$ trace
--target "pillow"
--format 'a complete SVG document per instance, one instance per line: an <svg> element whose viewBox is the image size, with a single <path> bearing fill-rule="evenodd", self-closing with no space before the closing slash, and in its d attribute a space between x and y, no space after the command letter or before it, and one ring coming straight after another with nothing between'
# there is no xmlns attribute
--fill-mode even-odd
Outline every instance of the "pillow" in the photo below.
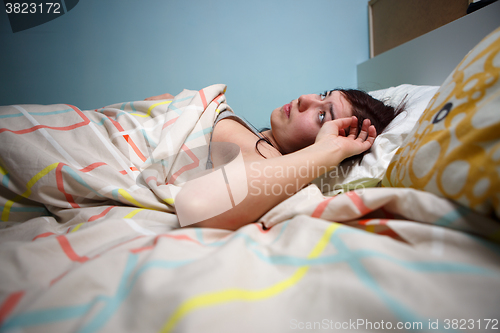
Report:
<svg viewBox="0 0 500 333"><path fill-rule="evenodd" d="M407 109L392 121L384 131L384 132L378 135L369 153L364 156L360 164L349 162L344 162L338 167L313 181L322 191L326 195L333 195L359 186L368 187L375 185L381 180L393 156L420 117L428 103L436 92L439 87L435 86L420 86L405 84L395 87L369 92L373 97L395 107L399 105L404 99L407 103ZM349 184L347 188L343 186Z"/></svg>
<svg viewBox="0 0 500 333"><path fill-rule="evenodd" d="M473 49L466 56L445 81L431 101L429 105L405 142L392 159L383 182L383 186L408 187L427 191L450 199L484 214L495 214L500 217L500 74L500 27L486 37Z"/></svg>

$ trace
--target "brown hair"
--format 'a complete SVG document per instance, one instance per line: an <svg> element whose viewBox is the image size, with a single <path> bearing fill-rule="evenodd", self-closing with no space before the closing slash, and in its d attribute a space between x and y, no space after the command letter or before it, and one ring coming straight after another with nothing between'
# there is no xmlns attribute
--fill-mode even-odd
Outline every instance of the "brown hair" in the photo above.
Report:
<svg viewBox="0 0 500 333"><path fill-rule="evenodd" d="M406 109L406 103L404 99L397 107L384 104L382 101L374 98L364 91L353 89L335 89L338 91L346 98L353 108L353 115L357 117L358 121L358 128L361 128L364 119L369 119L376 130L378 135L382 133L393 119Z"/></svg>
<svg viewBox="0 0 500 333"><path fill-rule="evenodd" d="M362 90L350 89L334 89L341 93L348 101L351 105L353 110L353 115L357 117L358 121L358 129L361 129L364 119L369 119L376 130L377 136L383 132L391 122L395 118L406 109L407 103L406 96L397 107L394 107L374 98L370 95ZM360 154L349 157L343 162L361 163L363 156L370 152L371 148Z"/></svg>

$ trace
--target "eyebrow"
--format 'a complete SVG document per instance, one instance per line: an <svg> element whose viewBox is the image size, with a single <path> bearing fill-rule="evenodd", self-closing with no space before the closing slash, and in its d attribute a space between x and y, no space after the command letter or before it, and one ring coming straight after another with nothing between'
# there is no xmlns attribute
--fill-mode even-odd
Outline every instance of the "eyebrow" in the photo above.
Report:
<svg viewBox="0 0 500 333"><path fill-rule="evenodd" d="M329 111L331 116L331 120L335 120L335 117L333 111L333 104L334 103L330 102L330 106ZM336 90L331 90L326 93L326 97L328 97Z"/></svg>
<svg viewBox="0 0 500 333"><path fill-rule="evenodd" d="M330 104L329 112L331 116L331 120L335 120L334 114L333 111L333 104L331 101ZM331 90L329 91L325 91L325 98L330 96L335 90Z"/></svg>

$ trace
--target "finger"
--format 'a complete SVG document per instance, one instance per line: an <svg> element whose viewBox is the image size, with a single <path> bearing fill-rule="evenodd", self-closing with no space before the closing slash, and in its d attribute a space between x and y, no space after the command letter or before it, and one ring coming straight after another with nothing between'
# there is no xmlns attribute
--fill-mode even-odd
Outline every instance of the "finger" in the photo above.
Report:
<svg viewBox="0 0 500 333"><path fill-rule="evenodd" d="M338 129L342 128L344 129L350 126L351 126L352 121L352 117L349 117L345 118L338 118L334 120L331 120L340 128Z"/></svg>
<svg viewBox="0 0 500 333"><path fill-rule="evenodd" d="M358 130L358 121L356 116L352 116L350 119L350 124L349 133L348 137L354 140L355 139L357 138Z"/></svg>
<svg viewBox="0 0 500 333"><path fill-rule="evenodd" d="M376 135L376 131L374 126L372 124L368 129L368 134L369 134L366 140L360 143L363 145L363 148L365 151L371 148L374 143Z"/></svg>
<svg viewBox="0 0 500 333"><path fill-rule="evenodd" d="M352 121L352 117L347 117L349 118L339 118L329 121L328 121L322 126L322 130L324 128L328 128L332 130L333 130L334 134L343 136L347 137L349 133L353 131L349 131Z"/></svg>
<svg viewBox="0 0 500 333"><path fill-rule="evenodd" d="M357 138L358 140L365 141L369 136L369 128L371 124L371 121L368 119L364 119L363 123L362 124L361 130Z"/></svg>
<svg viewBox="0 0 500 333"><path fill-rule="evenodd" d="M370 145L374 145L373 144L377 135L377 133L376 129L374 125L371 125L368 130L368 139L367 137L366 141L370 142Z"/></svg>

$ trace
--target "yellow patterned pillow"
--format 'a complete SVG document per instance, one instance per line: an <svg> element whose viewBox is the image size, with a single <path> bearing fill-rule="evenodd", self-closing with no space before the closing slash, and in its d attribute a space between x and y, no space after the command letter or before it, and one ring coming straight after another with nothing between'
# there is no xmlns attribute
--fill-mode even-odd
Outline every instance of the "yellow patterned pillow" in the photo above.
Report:
<svg viewBox="0 0 500 333"><path fill-rule="evenodd" d="M413 130L392 159L382 183L383 186L402 187L410 187L434 193L454 200L484 214L494 214L500 219L500 40L500 27L480 42L462 61L449 76L432 99Z"/></svg>

